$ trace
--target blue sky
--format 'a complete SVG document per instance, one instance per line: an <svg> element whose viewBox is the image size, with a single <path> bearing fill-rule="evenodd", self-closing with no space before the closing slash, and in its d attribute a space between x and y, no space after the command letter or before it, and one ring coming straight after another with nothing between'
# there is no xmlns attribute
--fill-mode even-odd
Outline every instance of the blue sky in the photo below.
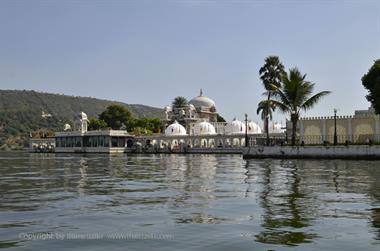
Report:
<svg viewBox="0 0 380 251"><path fill-rule="evenodd" d="M255 112L257 104L262 98L263 89L258 72L268 55L278 55L287 69L297 66L309 81L316 83L316 91L329 90L334 92L305 115L310 116L324 116L333 114L333 108L338 108L340 115L352 114L355 109L366 109L369 105L365 98L366 93L361 84L361 77L380 55L380 1L327 1L323 0L307 1L83 1L16 1L0 0L0 89L31 89L40 91L101 98L161 107L171 103L174 97L180 95L190 99L199 94L199 89L203 88L204 94L214 99L219 112L228 119L235 117L242 119L247 112L254 121L260 121ZM278 114L274 121L284 121L284 115Z"/></svg>

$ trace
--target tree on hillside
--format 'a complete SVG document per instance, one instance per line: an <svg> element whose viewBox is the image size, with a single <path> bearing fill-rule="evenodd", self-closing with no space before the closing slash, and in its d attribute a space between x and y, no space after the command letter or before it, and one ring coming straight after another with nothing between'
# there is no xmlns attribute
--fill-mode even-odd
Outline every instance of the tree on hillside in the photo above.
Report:
<svg viewBox="0 0 380 251"><path fill-rule="evenodd" d="M380 59L377 59L369 70L368 73L363 76L361 80L363 85L368 91L369 92L367 96L366 97L367 99L371 104L375 110L377 114L380 114Z"/></svg>
<svg viewBox="0 0 380 251"><path fill-rule="evenodd" d="M305 80L307 74L303 75L297 68L289 69L289 74L285 73L282 78L282 86L278 88L273 92L273 96L274 100L271 100L275 106L285 113L289 113L292 124L292 134L291 141L292 145L295 145L296 136L297 124L301 110L306 111L310 109L323 97L330 93L329 91L323 91L313 95L314 84L310 82Z"/></svg>
<svg viewBox="0 0 380 251"><path fill-rule="evenodd" d="M99 119L105 121L108 126L115 130L119 130L123 125L127 125L132 117L132 116L129 110L125 107L121 105L109 105L105 111L104 111L99 115Z"/></svg>
<svg viewBox="0 0 380 251"><path fill-rule="evenodd" d="M285 72L283 64L280 61L278 56L270 56L265 59L265 64L259 69L260 78L266 91L265 93L267 97L267 101L269 101L273 93L276 89L281 87L281 77ZM269 145L269 118L267 115L271 114L270 106L266 106L267 110L264 115L266 115L264 123L265 127L264 129L267 135L266 144Z"/></svg>
<svg viewBox="0 0 380 251"><path fill-rule="evenodd" d="M88 130L97 130L104 129L108 127L106 122L104 120L93 118L92 117L89 121L88 128Z"/></svg>
<svg viewBox="0 0 380 251"><path fill-rule="evenodd" d="M186 98L181 96L178 96L173 100L172 105L173 107L178 108L185 107L188 103L187 99Z"/></svg>
<svg viewBox="0 0 380 251"><path fill-rule="evenodd" d="M162 122L159 118L143 118L139 119L135 119L133 124L132 129L135 128L139 128L146 129L154 133L157 133L161 132Z"/></svg>

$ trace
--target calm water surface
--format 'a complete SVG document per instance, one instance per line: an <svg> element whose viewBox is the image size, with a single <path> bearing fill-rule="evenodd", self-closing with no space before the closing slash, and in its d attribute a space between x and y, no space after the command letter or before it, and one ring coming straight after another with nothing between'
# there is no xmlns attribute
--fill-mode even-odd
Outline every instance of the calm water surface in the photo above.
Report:
<svg viewBox="0 0 380 251"><path fill-rule="evenodd" d="M13 153L0 153L0 249L23 250L225 250L380 250L380 161L368 161L252 160L246 161L237 155L77 155Z"/></svg>

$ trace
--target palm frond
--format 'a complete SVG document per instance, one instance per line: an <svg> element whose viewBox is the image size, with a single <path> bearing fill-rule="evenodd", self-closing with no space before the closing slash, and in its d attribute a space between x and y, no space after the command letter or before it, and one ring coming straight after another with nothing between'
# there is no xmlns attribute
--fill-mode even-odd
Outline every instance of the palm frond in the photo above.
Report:
<svg viewBox="0 0 380 251"><path fill-rule="evenodd" d="M272 93L273 99L277 102L273 103L282 111L287 112L294 112L298 113L300 109L305 110L309 109L319 101L322 97L326 95L331 92L323 92L313 95L314 86L315 84L305 80L307 74L303 74L296 68L291 68L288 73L284 73L282 76L282 84L281 88L278 88Z"/></svg>
<svg viewBox="0 0 380 251"><path fill-rule="evenodd" d="M284 93L282 89L277 89L276 91L272 93L272 95L274 98L276 100L284 104L284 105L291 106L291 102L289 100L288 96Z"/></svg>
<svg viewBox="0 0 380 251"><path fill-rule="evenodd" d="M187 99L185 97L179 96L177 98L176 96L172 103L173 106L178 108L186 106L188 103Z"/></svg>
<svg viewBox="0 0 380 251"><path fill-rule="evenodd" d="M274 91L273 84L277 88L281 86L281 75L285 72L283 64L282 64L277 56L270 56L265 59L265 64L259 69L260 79L262 80L264 87L267 91Z"/></svg>
<svg viewBox="0 0 380 251"><path fill-rule="evenodd" d="M269 114L270 119L272 119L273 113L274 110L275 112L276 107L273 103L272 100L263 100L259 102L257 110L257 114L260 114L261 112L261 118L264 120Z"/></svg>
<svg viewBox="0 0 380 251"><path fill-rule="evenodd" d="M305 111L310 109L311 108L323 97L331 93L330 91L323 91L314 95L305 101L300 107L301 109Z"/></svg>
<svg viewBox="0 0 380 251"><path fill-rule="evenodd" d="M284 104L283 103L276 100L271 100L272 104L281 111L285 113L292 111L290 110L292 109L288 106Z"/></svg>

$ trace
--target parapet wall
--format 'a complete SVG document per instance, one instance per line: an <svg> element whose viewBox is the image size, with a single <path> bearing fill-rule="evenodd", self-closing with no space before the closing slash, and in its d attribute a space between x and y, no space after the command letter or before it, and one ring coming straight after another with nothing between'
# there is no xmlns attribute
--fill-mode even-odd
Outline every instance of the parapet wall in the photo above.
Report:
<svg viewBox="0 0 380 251"><path fill-rule="evenodd" d="M325 116L323 117L306 117L300 118L300 121L305 120L334 120L334 116ZM353 119L355 117L359 117L357 116L348 115L346 116L337 116L337 119ZM371 116L360 116L363 117L373 117L373 115Z"/></svg>
<svg viewBox="0 0 380 251"><path fill-rule="evenodd" d="M339 120L340 119L347 119L364 118L374 118L380 116L373 113L362 113L358 112L354 114L356 115L351 115L337 116L335 117ZM304 117L300 118L300 121L311 120L333 120L336 118L333 116L322 116L318 117Z"/></svg>

